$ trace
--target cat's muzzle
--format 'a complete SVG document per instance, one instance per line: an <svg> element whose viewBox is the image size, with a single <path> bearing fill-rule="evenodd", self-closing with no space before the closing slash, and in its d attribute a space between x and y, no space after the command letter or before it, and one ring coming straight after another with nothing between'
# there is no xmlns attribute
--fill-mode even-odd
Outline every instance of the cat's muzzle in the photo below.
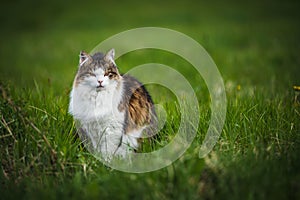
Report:
<svg viewBox="0 0 300 200"><path fill-rule="evenodd" d="M104 85L103 87L101 84L96 87L96 91L98 92L104 89Z"/></svg>

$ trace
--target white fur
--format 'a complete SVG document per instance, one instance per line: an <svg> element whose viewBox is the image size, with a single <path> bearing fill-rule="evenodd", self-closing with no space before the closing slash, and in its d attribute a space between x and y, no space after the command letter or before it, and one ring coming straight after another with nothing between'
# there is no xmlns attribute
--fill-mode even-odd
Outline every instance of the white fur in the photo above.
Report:
<svg viewBox="0 0 300 200"><path fill-rule="evenodd" d="M144 129L144 127L138 130L134 130L124 135L123 138L122 142L123 144L127 144L135 149L137 149L139 145L137 139L140 138L141 138L143 129Z"/></svg>
<svg viewBox="0 0 300 200"><path fill-rule="evenodd" d="M74 119L79 122L82 129L88 137L92 144L91 144L94 151L101 154L106 160L110 160L111 156L118 155L123 157L130 152L130 148L137 148L138 144L137 139L140 133L132 133L132 137L123 133L123 128L125 113L118 110L118 106L122 98L123 88L122 79L118 85L117 81L108 79L108 76L104 76L103 69L99 69L94 72L95 76L90 76L77 85L73 87L70 96L69 112L73 115ZM101 84L104 88L96 88L100 85L98 80L104 81Z"/></svg>

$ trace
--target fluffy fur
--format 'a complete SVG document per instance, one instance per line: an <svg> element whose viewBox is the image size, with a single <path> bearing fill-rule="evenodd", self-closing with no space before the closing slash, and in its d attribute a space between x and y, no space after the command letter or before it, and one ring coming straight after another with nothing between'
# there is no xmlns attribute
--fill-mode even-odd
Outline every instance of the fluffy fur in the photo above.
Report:
<svg viewBox="0 0 300 200"><path fill-rule="evenodd" d="M70 96L69 112L79 124L79 130L89 144L89 149L101 154L104 159L109 160L113 156L119 156L124 157L139 147L139 138L145 137L141 134L145 133L149 136L153 135L156 129L156 116L152 100L150 96L142 84L133 77L126 75L124 76L120 75L114 60L114 49L105 54L97 53L92 56L84 52L80 52L79 68L75 78Z"/></svg>

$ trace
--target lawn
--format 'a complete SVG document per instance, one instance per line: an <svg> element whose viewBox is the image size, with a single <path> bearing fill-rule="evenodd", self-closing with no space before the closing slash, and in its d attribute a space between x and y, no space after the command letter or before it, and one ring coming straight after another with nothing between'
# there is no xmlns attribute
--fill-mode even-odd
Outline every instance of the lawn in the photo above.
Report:
<svg viewBox="0 0 300 200"><path fill-rule="evenodd" d="M0 61L0 155L1 162L0 177L0 199L185 199L300 199L300 96L297 100L293 86L300 85L299 72L300 60L299 56L300 48L300 3L296 1L208 1L132 1L124 2L100 1L38 1L31 0L1 2ZM79 51L83 50L90 51L102 41L117 33L139 27L163 27L181 32L191 37L204 47L216 64L223 78L227 97L227 107L226 120L220 137L210 154L203 158L199 158L199 150L208 128L210 117L210 101L209 94L203 79L187 61L172 53L160 50L146 49L128 53L116 60L121 72L125 73L136 66L147 63L162 63L175 69L188 80L196 94L199 104L199 125L195 139L184 155L167 167L151 172L137 174L118 171L108 167L96 159L85 149L77 135L72 117L67 113L69 94L77 68ZM180 123L180 113L175 96L166 88L154 85L146 85L155 102L163 107L167 115L167 122L154 144L144 144L142 151L149 151L153 148L162 148L171 141ZM161 74L155 74L155 69L152 76L165 77Z"/></svg>

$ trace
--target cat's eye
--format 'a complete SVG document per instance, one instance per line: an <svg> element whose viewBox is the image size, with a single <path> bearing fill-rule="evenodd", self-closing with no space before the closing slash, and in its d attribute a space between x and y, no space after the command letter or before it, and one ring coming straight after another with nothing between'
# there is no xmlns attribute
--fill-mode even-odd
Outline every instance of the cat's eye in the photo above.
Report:
<svg viewBox="0 0 300 200"><path fill-rule="evenodd" d="M109 75L109 78L113 78L114 74L113 73L109 73L108 77Z"/></svg>
<svg viewBox="0 0 300 200"><path fill-rule="evenodd" d="M105 75L107 76L111 79L112 78L117 74L113 72L109 72L109 73Z"/></svg>
<svg viewBox="0 0 300 200"><path fill-rule="evenodd" d="M95 74L91 72L87 74L91 75L90 76L96 77L96 74Z"/></svg>

